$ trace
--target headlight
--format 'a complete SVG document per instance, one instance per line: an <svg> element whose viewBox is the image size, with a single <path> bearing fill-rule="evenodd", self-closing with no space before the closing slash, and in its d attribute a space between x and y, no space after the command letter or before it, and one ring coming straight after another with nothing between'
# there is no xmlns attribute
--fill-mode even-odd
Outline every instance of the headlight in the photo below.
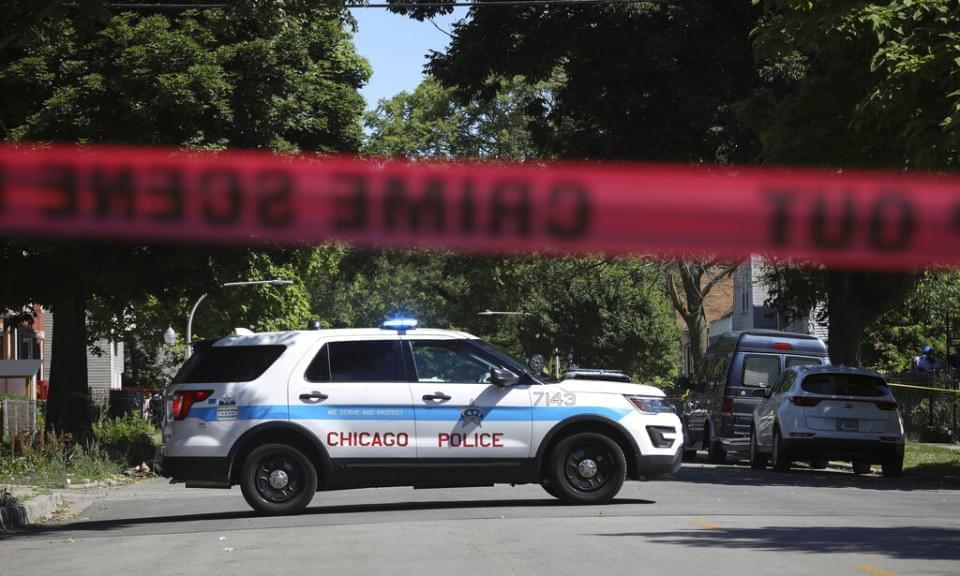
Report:
<svg viewBox="0 0 960 576"><path fill-rule="evenodd" d="M625 396L641 413L654 414L666 412L674 412L674 407L662 398L655 397L633 396Z"/></svg>

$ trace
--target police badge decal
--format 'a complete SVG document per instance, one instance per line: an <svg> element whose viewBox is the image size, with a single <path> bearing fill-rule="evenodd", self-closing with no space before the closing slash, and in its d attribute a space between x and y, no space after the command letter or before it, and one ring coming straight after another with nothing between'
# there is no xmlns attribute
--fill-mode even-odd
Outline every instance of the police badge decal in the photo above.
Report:
<svg viewBox="0 0 960 576"><path fill-rule="evenodd" d="M466 427L470 424L475 424L479 427L482 427L482 421L485 416L485 414L483 410L477 406L474 399L472 399L469 405L460 412L460 421L462 426Z"/></svg>

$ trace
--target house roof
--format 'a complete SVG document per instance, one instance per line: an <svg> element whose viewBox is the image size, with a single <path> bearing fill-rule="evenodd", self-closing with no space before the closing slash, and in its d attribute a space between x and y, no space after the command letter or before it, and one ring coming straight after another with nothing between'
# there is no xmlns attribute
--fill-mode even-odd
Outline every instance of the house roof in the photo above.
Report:
<svg viewBox="0 0 960 576"><path fill-rule="evenodd" d="M37 359L28 359L26 360L0 360L0 378L32 377L36 375L40 368L41 364L41 360Z"/></svg>

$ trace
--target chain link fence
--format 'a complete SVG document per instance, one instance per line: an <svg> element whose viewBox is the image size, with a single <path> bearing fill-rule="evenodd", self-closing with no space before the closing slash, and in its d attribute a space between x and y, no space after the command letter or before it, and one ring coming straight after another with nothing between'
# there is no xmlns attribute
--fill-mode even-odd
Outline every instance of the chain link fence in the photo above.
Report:
<svg viewBox="0 0 960 576"><path fill-rule="evenodd" d="M0 402L0 436L13 439L21 434L31 436L37 428L37 402L29 400L19 400L5 399Z"/></svg>

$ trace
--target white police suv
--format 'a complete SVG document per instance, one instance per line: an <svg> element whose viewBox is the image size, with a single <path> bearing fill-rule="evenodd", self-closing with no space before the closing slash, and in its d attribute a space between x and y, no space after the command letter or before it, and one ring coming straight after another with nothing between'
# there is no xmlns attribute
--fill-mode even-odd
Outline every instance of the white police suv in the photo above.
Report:
<svg viewBox="0 0 960 576"><path fill-rule="evenodd" d="M166 414L160 464L164 474L191 487L227 488L238 483L247 502L259 512L272 514L297 513L307 506L317 490L388 486L443 487L491 485L495 483L541 483L549 493L568 503L592 504L609 502L627 479L652 478L672 473L680 467L683 441L680 422L657 388L638 384L577 380L558 382L535 373L490 344L463 332L415 328L415 321L392 320L379 329L347 329L280 332L228 337L200 344L166 391Z"/></svg>

